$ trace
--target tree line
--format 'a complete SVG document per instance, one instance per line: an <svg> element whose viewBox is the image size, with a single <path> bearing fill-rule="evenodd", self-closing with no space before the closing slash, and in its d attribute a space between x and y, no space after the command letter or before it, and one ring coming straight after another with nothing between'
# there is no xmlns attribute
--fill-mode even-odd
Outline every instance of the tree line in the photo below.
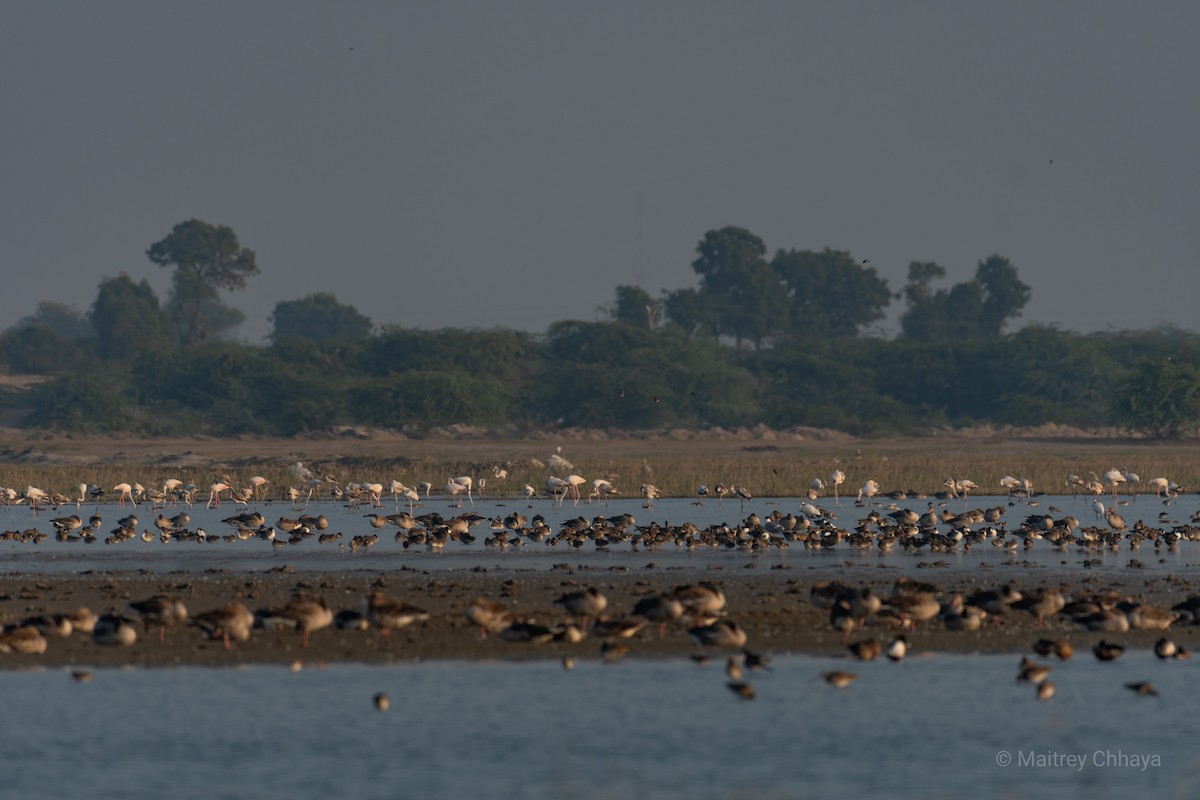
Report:
<svg viewBox="0 0 1200 800"><path fill-rule="evenodd" d="M0 369L50 378L28 390L0 392L0 403L30 427L159 435L195 433L289 435L344 425L388 427L414 432L455 423L520 430L570 426L635 429L675 426L817 426L866 435L919 433L934 427L982 424L1027 426L1058 423L1087 427L1116 425L1163 438L1193 433L1200 422L1200 336L1175 329L1080 334L1038 324L1008 331L1032 295L1011 261L997 254L981 259L972 280L939 287L947 271L935 262L911 262L905 287L895 294L870 263L843 251L780 250L768 259L766 245L750 231L732 226L707 232L696 248L697 286L653 296L642 287L618 286L603 321L560 320L538 334L500 328L427 330L378 325L330 292L276 303L268 345L241 344L227 338L241 314L223 303L220 293L240 290L259 271L254 252L242 247L231 229L189 219L146 250L151 262L173 270L171 289L164 303L144 279L104 278L87 313L50 301L0 335ZM905 302L898 336L882 336L876 328L893 299Z"/></svg>

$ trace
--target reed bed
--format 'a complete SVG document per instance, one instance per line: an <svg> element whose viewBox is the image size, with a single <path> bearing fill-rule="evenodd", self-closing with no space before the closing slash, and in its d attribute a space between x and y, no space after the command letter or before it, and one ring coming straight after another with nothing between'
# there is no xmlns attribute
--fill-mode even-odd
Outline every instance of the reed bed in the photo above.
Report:
<svg viewBox="0 0 1200 800"><path fill-rule="evenodd" d="M336 441L320 442L291 440L174 442L44 441L9 446L10 452L30 449L60 463L29 463L29 456L0 463L0 486L21 490L33 486L75 498L81 483L98 485L114 500L113 486L127 481L158 489L168 477L197 485L196 499L206 501L211 483L228 477L233 485L246 485L253 475L269 479L268 497L282 500L288 487L300 484L287 466L301 460L319 476L329 474L339 482L382 483L386 490L393 479L414 487L423 480L432 483L436 497L451 476L470 475L478 485L483 478L485 498L504 499L520 496L526 483L543 493L549 475L574 473L588 479L581 492L590 491L592 478L609 479L623 497L638 496L641 484L654 484L666 498L694 496L697 485L743 485L753 496L803 497L816 478L826 484L820 495L832 497L831 474L838 469L847 475L839 493L852 498L869 478L877 482L883 492L902 490L934 494L948 478L972 480L979 486L973 495L1004 495L1000 477L1030 478L1036 492L1067 494L1066 475L1077 474L1084 478L1115 468L1136 472L1143 481L1163 476L1192 492L1200 485L1200 466L1194 444L1154 444L1138 441L1089 441L975 440L964 437L837 442L685 441L630 439L555 442L551 440ZM573 469L556 471L545 465L559 447ZM323 484L314 496L327 496L330 484ZM507 479L496 478L496 467L507 469ZM1121 495L1139 488L1121 486Z"/></svg>

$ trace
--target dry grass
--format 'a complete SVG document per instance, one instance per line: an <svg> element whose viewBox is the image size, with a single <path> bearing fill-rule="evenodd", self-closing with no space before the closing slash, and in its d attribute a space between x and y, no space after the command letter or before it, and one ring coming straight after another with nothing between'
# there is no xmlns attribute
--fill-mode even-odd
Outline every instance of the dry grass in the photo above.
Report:
<svg viewBox="0 0 1200 800"><path fill-rule="evenodd" d="M932 494L948 477L969 478L980 486L979 494L1002 494L1000 476L1029 477L1038 491L1062 493L1066 474L1102 473L1113 467L1128 468L1146 479L1165 476L1190 490L1200 485L1200 470L1193 443L1164 444L1130 440L1046 440L960 436L914 439L842 440L831 442L750 439L690 440L636 438L555 440L441 439L410 440L397 436L373 436L368 439L267 439L129 440L11 436L0 444L9 454L0 464L0 485L22 490L27 484L71 495L80 483L94 483L107 489L124 480L155 488L170 476L205 487L226 474L241 484L254 474L269 478L275 496L294 481L286 466L298 460L341 480L389 484L394 479L413 485L425 479L440 488L450 476L467 475L487 479L489 496L517 494L526 482L541 490L552 471L532 465L533 458L545 462L558 446L580 476L610 479L624 495L636 494L641 483L653 483L667 496L691 496L697 484L742 484L755 496L800 496L816 477L827 482L833 469L841 469L847 477L841 493L852 496L866 479L875 479L883 490L912 489ZM509 479L497 482L491 471L492 465L507 465Z"/></svg>

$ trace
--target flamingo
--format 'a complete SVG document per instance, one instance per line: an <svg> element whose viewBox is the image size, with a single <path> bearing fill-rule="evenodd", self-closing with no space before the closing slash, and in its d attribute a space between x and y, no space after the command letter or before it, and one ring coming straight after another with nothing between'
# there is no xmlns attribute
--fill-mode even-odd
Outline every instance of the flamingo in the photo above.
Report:
<svg viewBox="0 0 1200 800"><path fill-rule="evenodd" d="M452 498L452 507L462 507L460 495L465 492L469 491L467 486L460 483L455 479L449 479L444 489Z"/></svg>
<svg viewBox="0 0 1200 800"><path fill-rule="evenodd" d="M526 498L530 508L532 507L532 499L536 497L537 491L534 487L526 483L523 488L523 493Z"/></svg>
<svg viewBox="0 0 1200 800"><path fill-rule="evenodd" d="M729 493L729 489L722 483L717 483L714 487L714 492L718 495L719 504L723 503L723 498Z"/></svg>
<svg viewBox="0 0 1200 800"><path fill-rule="evenodd" d="M265 499L266 491L266 486L269 482L269 480L261 476L254 476L249 479L254 495L256 502L259 498L259 492L261 491L264 500Z"/></svg>
<svg viewBox="0 0 1200 800"><path fill-rule="evenodd" d="M1114 507L1116 503L1117 491L1118 484L1127 483L1124 471L1113 468L1108 471L1104 474L1104 479L1110 486L1112 491Z"/></svg>
<svg viewBox="0 0 1200 800"><path fill-rule="evenodd" d="M1068 474L1065 480L1065 484L1071 488L1072 494L1073 496L1077 496L1078 490L1086 488L1086 482L1081 477L1075 474Z"/></svg>
<svg viewBox="0 0 1200 800"><path fill-rule="evenodd" d="M839 488L844 482L846 477L843 471L836 469L831 474L830 479L834 490L835 498L835 505L839 504Z"/></svg>
<svg viewBox="0 0 1200 800"><path fill-rule="evenodd" d="M120 507L124 507L126 498L131 501L136 508L137 502L132 493L134 488L128 483L122 482L113 487L113 491L119 492L118 501Z"/></svg>
<svg viewBox="0 0 1200 800"><path fill-rule="evenodd" d="M752 499L752 495L743 486L737 485L733 487L733 493L740 498L741 508L744 509L744 502L747 500Z"/></svg>
<svg viewBox="0 0 1200 800"><path fill-rule="evenodd" d="M593 497L599 499L603 499L607 508L607 501L609 496L619 494L618 490L608 481L603 479L595 479L593 482L593 491L589 496L589 500Z"/></svg>
<svg viewBox="0 0 1200 800"><path fill-rule="evenodd" d="M869 500L878 494L880 490L878 483L874 479L869 479L859 489L857 502L861 502L864 496Z"/></svg>
<svg viewBox="0 0 1200 800"><path fill-rule="evenodd" d="M660 496L660 491L654 484L642 484L640 487L640 493L646 500L645 507L653 509L653 500Z"/></svg>
<svg viewBox="0 0 1200 800"><path fill-rule="evenodd" d="M470 476L461 476L452 478L453 482L458 484L465 489L468 498L473 506L474 504L472 493L473 481Z"/></svg>
<svg viewBox="0 0 1200 800"><path fill-rule="evenodd" d="M207 506L209 508L216 507L220 507L220 492L230 491L232 487L227 483L223 481L217 481L212 484L210 488L210 497Z"/></svg>
<svg viewBox="0 0 1200 800"><path fill-rule="evenodd" d="M577 506L580 499L580 495L579 486L586 483L586 479L577 474L571 474L566 477L565 482L567 485L567 492L574 496L574 505Z"/></svg>
<svg viewBox="0 0 1200 800"><path fill-rule="evenodd" d="M1139 475L1123 467L1124 476L1126 483L1129 485L1133 501L1136 500L1138 492L1136 485L1142 483Z"/></svg>
<svg viewBox="0 0 1200 800"><path fill-rule="evenodd" d="M546 482L546 490L552 501L557 501L560 506L568 491L568 485L565 480L551 475Z"/></svg>

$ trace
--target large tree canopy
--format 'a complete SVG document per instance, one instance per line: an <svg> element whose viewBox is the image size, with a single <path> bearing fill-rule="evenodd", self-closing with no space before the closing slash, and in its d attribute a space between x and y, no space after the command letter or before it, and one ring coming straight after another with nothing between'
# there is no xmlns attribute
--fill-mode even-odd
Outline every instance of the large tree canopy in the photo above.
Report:
<svg viewBox="0 0 1200 800"><path fill-rule="evenodd" d="M1016 269L1009 260L998 255L993 255L979 262L973 280L959 283L948 289L933 290L930 284L946 275L945 269L934 262L911 262L908 271L908 280L904 292L908 307L901 320L902 331L906 337L928 342L1000 338L1008 322L1018 317L1031 296L1031 288L1020 280Z"/></svg>
<svg viewBox="0 0 1200 800"><path fill-rule="evenodd" d="M254 251L241 246L233 229L223 225L215 226L195 219L176 224L169 235L147 248L146 255L156 265L175 268L172 284L172 306L183 319L185 343L193 344L209 336L215 327L206 312L219 298L218 292L245 289L247 278L259 273Z"/></svg>
<svg viewBox="0 0 1200 800"><path fill-rule="evenodd" d="M371 334L373 322L351 305L340 303L333 293L321 292L308 295L298 300L278 302L271 318L273 326L272 337L277 340L289 337L318 341L348 338L365 338Z"/></svg>
<svg viewBox="0 0 1200 800"><path fill-rule="evenodd" d="M797 332L809 332L820 336L835 337L852 336L883 318L892 296L886 280L880 277L875 268L855 261L848 252L826 248L821 251L778 250L770 265L783 284L790 327Z"/></svg>

